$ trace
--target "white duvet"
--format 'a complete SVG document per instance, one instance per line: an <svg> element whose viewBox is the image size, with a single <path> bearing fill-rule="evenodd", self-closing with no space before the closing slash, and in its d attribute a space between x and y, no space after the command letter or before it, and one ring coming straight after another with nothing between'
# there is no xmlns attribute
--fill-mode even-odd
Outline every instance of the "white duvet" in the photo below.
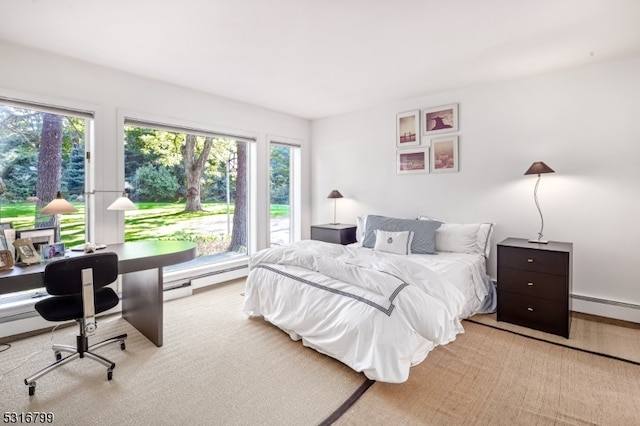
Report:
<svg viewBox="0 0 640 426"><path fill-rule="evenodd" d="M337 359L374 380L397 383L407 381L410 367L422 361L435 346L449 343L463 330L460 320L479 310L491 289L476 257L465 255L413 255L405 256L383 253L355 245L347 246L306 240L261 251L252 256L246 288L243 312L249 316L262 317L285 331L295 340L302 339L303 344Z"/></svg>

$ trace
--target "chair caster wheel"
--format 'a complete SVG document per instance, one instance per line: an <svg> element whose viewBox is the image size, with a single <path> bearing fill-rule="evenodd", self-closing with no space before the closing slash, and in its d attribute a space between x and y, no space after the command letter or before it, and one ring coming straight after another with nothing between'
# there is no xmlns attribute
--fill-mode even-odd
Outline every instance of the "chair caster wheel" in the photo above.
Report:
<svg viewBox="0 0 640 426"><path fill-rule="evenodd" d="M29 390L28 388L29 396L33 396L35 393L35 384L31 384L33 385L29 385Z"/></svg>
<svg viewBox="0 0 640 426"><path fill-rule="evenodd" d="M123 349L123 352L126 348L126 346L124 342L124 341L120 343L120 347L122 351Z"/></svg>
<svg viewBox="0 0 640 426"><path fill-rule="evenodd" d="M113 376L113 372L112 371L108 371L107 374L107 378L109 381L112 380Z"/></svg>
<svg viewBox="0 0 640 426"><path fill-rule="evenodd" d="M62 356L60 352L56 352L55 355L55 357L56 361L60 361L62 358Z"/></svg>

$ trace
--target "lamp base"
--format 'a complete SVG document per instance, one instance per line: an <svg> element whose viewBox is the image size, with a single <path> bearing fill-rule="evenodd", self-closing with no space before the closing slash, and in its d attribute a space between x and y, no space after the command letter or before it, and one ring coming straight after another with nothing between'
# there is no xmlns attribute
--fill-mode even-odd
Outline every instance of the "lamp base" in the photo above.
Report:
<svg viewBox="0 0 640 426"><path fill-rule="evenodd" d="M340 225L340 223L336 222L332 222L328 224L332 225Z"/></svg>
<svg viewBox="0 0 640 426"><path fill-rule="evenodd" d="M550 243L549 242L548 240L532 239L528 240L529 243L546 244Z"/></svg>

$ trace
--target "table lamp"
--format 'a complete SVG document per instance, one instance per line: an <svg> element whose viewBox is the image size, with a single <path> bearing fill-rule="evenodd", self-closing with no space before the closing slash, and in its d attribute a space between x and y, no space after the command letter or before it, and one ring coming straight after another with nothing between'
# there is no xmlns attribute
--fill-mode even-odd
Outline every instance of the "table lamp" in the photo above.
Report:
<svg viewBox="0 0 640 426"><path fill-rule="evenodd" d="M343 198L342 194L337 190L332 190L328 196L327 198L335 200L334 201L334 210L333 221L330 225L336 225L340 224L336 221L336 202L338 198Z"/></svg>
<svg viewBox="0 0 640 426"><path fill-rule="evenodd" d="M529 243L547 244L548 240L543 240L543 233L544 221L542 212L540 208L537 193L538 188L541 176L541 174L548 173L554 173L554 170L552 169L543 162L534 162L524 174L525 175L537 174L538 178L535 185L534 192L534 200L541 219L541 227L537 239L530 239Z"/></svg>
<svg viewBox="0 0 640 426"><path fill-rule="evenodd" d="M58 214L69 213L77 212L78 210L72 205L63 198L60 191L58 191L55 199L46 205L40 212L40 214L47 214L56 215L56 241L61 241L61 226L59 218L57 216Z"/></svg>

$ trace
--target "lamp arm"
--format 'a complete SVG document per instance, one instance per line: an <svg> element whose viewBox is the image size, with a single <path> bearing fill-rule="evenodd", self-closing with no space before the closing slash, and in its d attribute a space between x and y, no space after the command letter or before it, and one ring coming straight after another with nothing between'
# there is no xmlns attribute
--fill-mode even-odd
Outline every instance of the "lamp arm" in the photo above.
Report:
<svg viewBox="0 0 640 426"><path fill-rule="evenodd" d="M544 220L542 212L539 203L537 195L537 192L541 176L542 175L538 174L538 180L537 178L536 184L534 188L534 197L535 203L541 219L541 226L540 230L538 234L538 240L542 240L543 234Z"/></svg>

